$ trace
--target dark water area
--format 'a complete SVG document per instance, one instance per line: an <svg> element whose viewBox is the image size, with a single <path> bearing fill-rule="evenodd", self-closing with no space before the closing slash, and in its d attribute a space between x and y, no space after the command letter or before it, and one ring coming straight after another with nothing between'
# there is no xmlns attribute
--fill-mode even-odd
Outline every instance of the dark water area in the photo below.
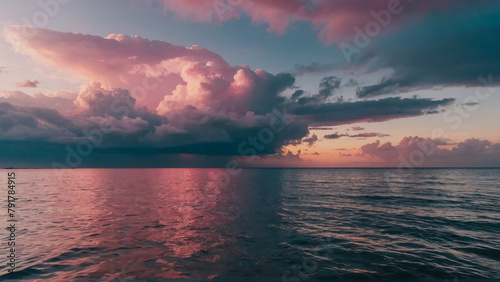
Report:
<svg viewBox="0 0 500 282"><path fill-rule="evenodd" d="M393 169L246 169L218 183L210 181L212 174L225 173L218 169L76 169L59 172L55 170L15 170L17 183L16 226L16 273L7 275L7 228L2 229L0 279L64 281L120 281L176 279L183 280L247 281L494 281L500 279L500 169L416 169L404 172ZM3 207L7 206L7 171L2 169L0 177L3 193ZM0 219L6 227L8 219L6 210Z"/></svg>

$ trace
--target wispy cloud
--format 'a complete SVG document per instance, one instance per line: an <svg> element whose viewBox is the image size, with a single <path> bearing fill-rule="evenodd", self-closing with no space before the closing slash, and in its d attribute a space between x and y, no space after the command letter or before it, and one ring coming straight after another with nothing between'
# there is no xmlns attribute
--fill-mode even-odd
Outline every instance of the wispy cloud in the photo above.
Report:
<svg viewBox="0 0 500 282"><path fill-rule="evenodd" d="M17 82L16 85L18 87L33 88L37 88L39 83L39 81L37 80L32 81L28 79L26 79L20 82Z"/></svg>
<svg viewBox="0 0 500 282"><path fill-rule="evenodd" d="M362 138L379 137L387 137L391 135L380 133L371 132L367 132L365 133L361 133L353 135L349 135L350 138Z"/></svg>
<svg viewBox="0 0 500 282"><path fill-rule="evenodd" d="M338 133L329 134L324 136L325 139L338 139L342 137L349 136L346 134L340 134L337 132Z"/></svg>
<svg viewBox="0 0 500 282"><path fill-rule="evenodd" d="M338 69L342 69L343 65L344 64L335 63L323 64L315 62L308 65L304 65L296 64L294 69L290 72L296 76L300 76L306 74L316 74L323 73Z"/></svg>
<svg viewBox="0 0 500 282"><path fill-rule="evenodd" d="M324 136L325 139L338 139L343 137L356 138L361 138L366 139L364 138L381 137L387 137L391 135L381 133L377 133L371 132L361 133L353 135L347 134L349 133L343 134L339 134L337 131L336 133L327 135Z"/></svg>

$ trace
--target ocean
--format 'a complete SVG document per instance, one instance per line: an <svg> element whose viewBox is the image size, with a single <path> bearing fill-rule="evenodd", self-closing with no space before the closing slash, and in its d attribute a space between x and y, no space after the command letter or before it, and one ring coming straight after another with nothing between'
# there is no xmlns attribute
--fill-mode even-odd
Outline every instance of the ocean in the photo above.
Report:
<svg viewBox="0 0 500 282"><path fill-rule="evenodd" d="M2 232L0 280L99 281L167 280L262 281L492 281L500 279L500 169L416 169L405 171L394 169L246 169L231 172L221 169L117 169L29 170L0 170L3 207L0 219L5 226ZM15 172L15 220L15 232L9 229L7 172ZM6 243L13 232L15 237L15 269L9 274L10 247Z"/></svg>

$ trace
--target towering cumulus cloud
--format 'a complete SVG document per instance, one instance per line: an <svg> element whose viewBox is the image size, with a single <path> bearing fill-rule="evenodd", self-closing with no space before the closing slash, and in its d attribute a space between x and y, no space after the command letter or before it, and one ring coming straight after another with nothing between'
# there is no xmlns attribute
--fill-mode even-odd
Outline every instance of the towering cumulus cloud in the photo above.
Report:
<svg viewBox="0 0 500 282"><path fill-rule="evenodd" d="M184 69L189 69L191 64L209 64L215 68L224 69L230 68L227 64L219 55L197 46L187 48L170 44L162 41L151 41L135 36L129 36L112 34L104 38L95 36L72 33L64 33L43 29L16 26L9 28L4 32L6 39L13 44L17 51L30 55L34 58L50 62L74 72L91 80L99 81L106 88L118 87L131 90L133 96L142 98L139 103L153 108L162 100L166 93L171 92L183 79L179 76ZM26 37L26 33L38 34L33 37ZM158 73L150 73L155 69ZM157 79L147 79L153 76Z"/></svg>
<svg viewBox="0 0 500 282"><path fill-rule="evenodd" d="M13 26L4 31L5 38L20 52L69 70L90 81L76 94L58 93L29 96L21 92L5 92L0 97L0 142L5 146L12 146L14 140L46 147L46 151L57 150L75 152L92 159L82 146L83 142L94 149L94 158L108 159L115 151L139 156L157 154L188 154L233 156L248 152L255 154L270 154L281 152L282 146L307 136L309 125L345 124L360 121L379 121L434 113L437 108L450 104L453 100L410 99L392 98L375 101L347 102L332 98L342 81L335 77L328 77L321 81L319 94L302 93L299 99L291 99L282 94L285 90L294 88L295 78L288 73L272 74L260 69L252 70L247 66L231 66L218 55L199 46L183 47L160 41L152 41L138 37L114 34L104 37L39 29L30 31L35 37L23 37L28 27ZM265 128L276 129L272 134Z"/></svg>

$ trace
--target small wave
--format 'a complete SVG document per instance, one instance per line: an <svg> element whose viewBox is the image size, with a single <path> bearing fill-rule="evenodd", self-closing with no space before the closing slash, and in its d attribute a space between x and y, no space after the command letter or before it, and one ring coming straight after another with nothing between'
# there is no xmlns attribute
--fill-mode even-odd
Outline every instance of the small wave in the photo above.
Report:
<svg viewBox="0 0 500 282"><path fill-rule="evenodd" d="M485 247L475 247L461 248L457 249L464 252L472 253L477 255L495 260L500 261L500 249L498 249L487 247L483 246Z"/></svg>

